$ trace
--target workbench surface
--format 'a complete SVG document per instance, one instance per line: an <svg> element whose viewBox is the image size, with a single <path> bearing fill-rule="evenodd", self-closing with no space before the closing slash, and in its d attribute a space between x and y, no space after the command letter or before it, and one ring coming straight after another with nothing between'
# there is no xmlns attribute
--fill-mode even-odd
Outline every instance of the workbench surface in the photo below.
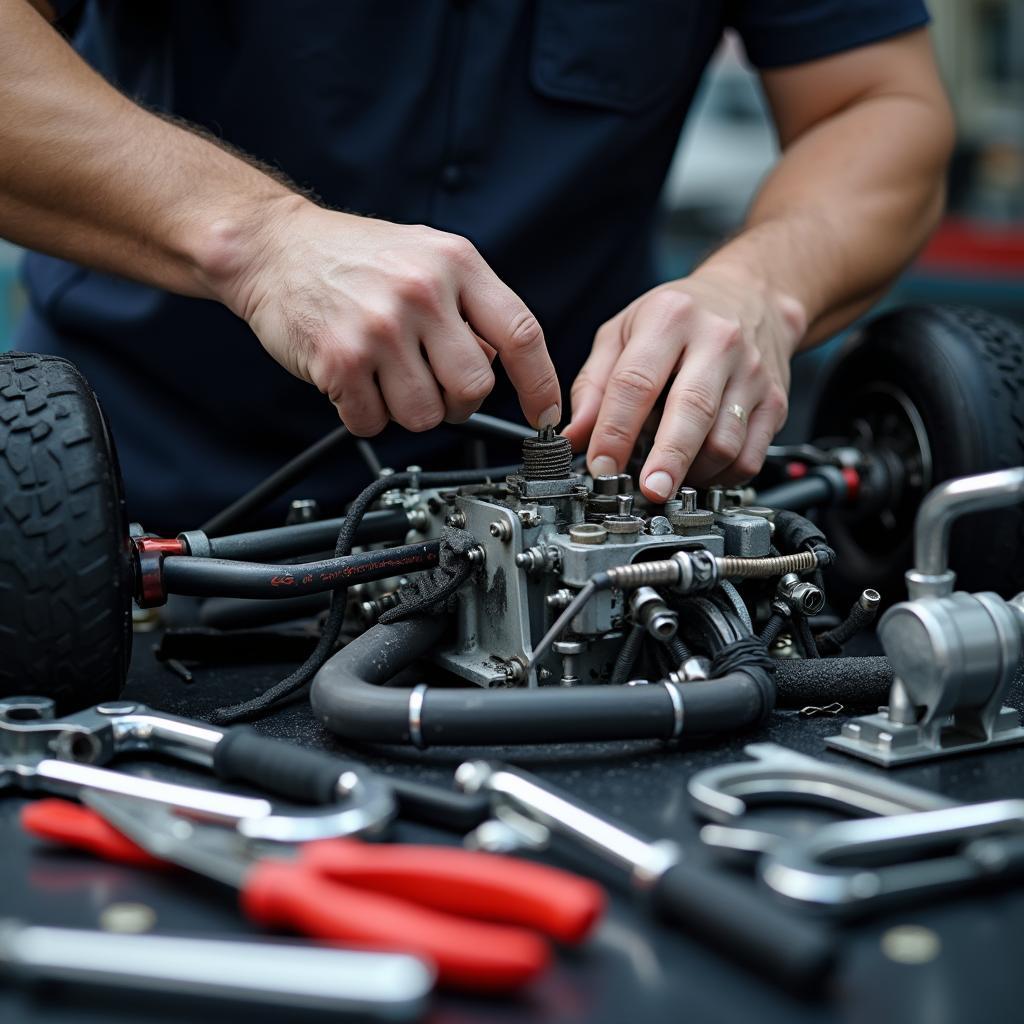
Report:
<svg viewBox="0 0 1024 1024"><path fill-rule="evenodd" d="M552 971L526 995L513 1002L437 995L426 1019L431 1024L600 1024L729 1021L788 1024L840 1020L847 1024L992 1022L1018 1020L1024 988L1024 887L1004 887L982 895L962 896L884 915L847 931L840 968L828 994L816 1003L796 1000L700 945L694 937L659 926L632 900L614 895L606 922L584 949L559 956ZM801 719L794 713L776 713L766 729L721 743L683 747L653 743L465 751L345 750L382 771L449 785L454 768L468 753L513 761L653 837L670 837L692 848L699 842L684 783L695 769L741 758L744 743L769 740L806 753L854 764L839 754L825 753L822 738L838 729L836 719ZM252 931L235 907L234 894L209 882L178 874L162 874L100 862L86 854L54 850L20 832L17 815L24 799L9 792L0 812L4 871L0 915L38 924L96 928L103 909L114 903L144 903L156 911L155 931L241 937ZM0 1022L103 1022L109 1024L245 1020L247 1024L298 1019L280 1010L224 1012L223 1007L50 986L41 991L0 987ZM214 707L251 696L286 673L288 666L200 669L190 685L153 661L145 637L137 637L135 664L125 696L174 713L199 717ZM892 772L894 778L966 801L1024 796L1023 748L957 757ZM882 951L881 935L903 923L926 926L940 937L940 953L927 964L892 963ZM258 730L322 749L343 749L316 723L303 700L259 724ZM182 769L147 761L131 767L164 778L196 778ZM442 834L404 824L398 837L439 839Z"/></svg>

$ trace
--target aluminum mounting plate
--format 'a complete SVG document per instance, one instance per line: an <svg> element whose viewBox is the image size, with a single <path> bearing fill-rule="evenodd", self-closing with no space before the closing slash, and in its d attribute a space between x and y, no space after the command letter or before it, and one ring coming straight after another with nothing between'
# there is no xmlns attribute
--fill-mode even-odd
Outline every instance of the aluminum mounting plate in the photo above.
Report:
<svg viewBox="0 0 1024 1024"><path fill-rule="evenodd" d="M954 730L951 725L945 725L938 731L939 741L937 745L917 724L905 725L891 721L884 709L876 714L852 719L844 724L840 733L826 738L825 743L831 749L886 767L892 767L900 765L1024 743L1024 727L1021 727L1019 714L1015 709L1004 706L999 711L991 739L978 739Z"/></svg>

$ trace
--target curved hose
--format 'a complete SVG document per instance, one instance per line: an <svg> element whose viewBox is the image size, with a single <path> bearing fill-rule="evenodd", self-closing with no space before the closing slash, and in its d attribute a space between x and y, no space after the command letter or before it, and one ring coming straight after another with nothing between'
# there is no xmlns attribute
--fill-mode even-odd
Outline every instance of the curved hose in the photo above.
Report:
<svg viewBox="0 0 1024 1024"><path fill-rule="evenodd" d="M374 626L328 660L314 677L310 697L315 714L326 727L343 738L365 742L433 745L524 744L641 739L670 739L680 735L737 731L762 722L773 707L773 687L768 674L756 668L734 672L717 679L680 685L668 681L630 687L592 686L501 689L415 687L412 691L381 685L439 643L447 624L442 618L431 617Z"/></svg>

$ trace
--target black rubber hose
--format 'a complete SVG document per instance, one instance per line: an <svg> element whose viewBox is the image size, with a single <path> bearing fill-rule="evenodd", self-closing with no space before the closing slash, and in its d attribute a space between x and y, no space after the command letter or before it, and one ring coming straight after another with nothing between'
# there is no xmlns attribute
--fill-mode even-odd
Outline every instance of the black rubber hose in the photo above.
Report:
<svg viewBox="0 0 1024 1024"><path fill-rule="evenodd" d="M286 598L335 590L339 587L392 577L433 568L438 564L439 541L428 541L415 544L363 552L315 562L292 564L269 564L183 556L166 557L163 564L164 583L167 593L180 595L261 598Z"/></svg>
<svg viewBox="0 0 1024 1024"><path fill-rule="evenodd" d="M878 603L865 605L863 598L859 598L852 606L847 618L830 630L817 637L817 649L824 656L832 656L841 653L843 646L858 633L869 627L875 620L878 610Z"/></svg>
<svg viewBox="0 0 1024 1024"><path fill-rule="evenodd" d="M788 509L800 511L816 507L837 504L845 499L849 491L849 486L841 471L834 467L819 467L811 470L801 478L783 483L758 493L757 501L759 505L777 509Z"/></svg>
<svg viewBox="0 0 1024 1024"><path fill-rule="evenodd" d="M777 706L785 708L799 708L814 704L840 703L847 709L875 709L887 703L894 672L888 659L880 656L867 657L844 657L809 660L779 659L776 663L775 681Z"/></svg>
<svg viewBox="0 0 1024 1024"><path fill-rule="evenodd" d="M346 739L374 743L421 743L425 746L557 743L655 738L666 739L677 734L677 709L665 683L627 687L596 686L505 689L390 688L382 685L438 643L447 623L435 617L374 626L327 661L314 678L310 696L314 712L328 729ZM737 731L762 721L772 707L773 687L767 673L755 669L673 689L681 701L683 730L687 733ZM410 727L410 704L420 697L417 737Z"/></svg>
<svg viewBox="0 0 1024 1024"><path fill-rule="evenodd" d="M277 498L297 482L309 474L315 466L337 450L351 436L345 426L340 426L300 453L230 505L206 521L199 529L210 535L222 534L255 511Z"/></svg>
<svg viewBox="0 0 1024 1024"><path fill-rule="evenodd" d="M257 561L270 561L333 549L345 517L328 519L218 537L208 538L208 550L203 557ZM408 514L402 508L367 512L355 533L354 543L364 544L402 540L410 528Z"/></svg>
<svg viewBox="0 0 1024 1024"><path fill-rule="evenodd" d="M523 425L481 413L473 413L463 424L452 425L472 433L508 440L519 441L528 438L536 438L537 432L533 429Z"/></svg>
<svg viewBox="0 0 1024 1024"><path fill-rule="evenodd" d="M799 612L794 611L791 618L795 634L805 659L818 659L820 655L814 636L806 616Z"/></svg>
<svg viewBox="0 0 1024 1024"><path fill-rule="evenodd" d="M199 624L205 627L221 630L235 630L270 625L315 617L328 608L330 603L330 594L322 593L293 598L277 599L209 598L201 603L199 610Z"/></svg>

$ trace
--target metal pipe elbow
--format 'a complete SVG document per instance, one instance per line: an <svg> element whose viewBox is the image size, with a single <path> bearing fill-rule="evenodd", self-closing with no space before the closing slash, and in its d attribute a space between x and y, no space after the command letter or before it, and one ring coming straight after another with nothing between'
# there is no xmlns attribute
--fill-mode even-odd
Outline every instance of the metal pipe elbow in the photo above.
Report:
<svg viewBox="0 0 1024 1024"><path fill-rule="evenodd" d="M913 600L920 597L943 596L952 593L956 575L948 566L950 532L955 521L964 514L1014 505L1024 500L1024 466L953 479L933 489L922 502L915 521L914 542L914 568L907 572L906 579L909 595Z"/></svg>

